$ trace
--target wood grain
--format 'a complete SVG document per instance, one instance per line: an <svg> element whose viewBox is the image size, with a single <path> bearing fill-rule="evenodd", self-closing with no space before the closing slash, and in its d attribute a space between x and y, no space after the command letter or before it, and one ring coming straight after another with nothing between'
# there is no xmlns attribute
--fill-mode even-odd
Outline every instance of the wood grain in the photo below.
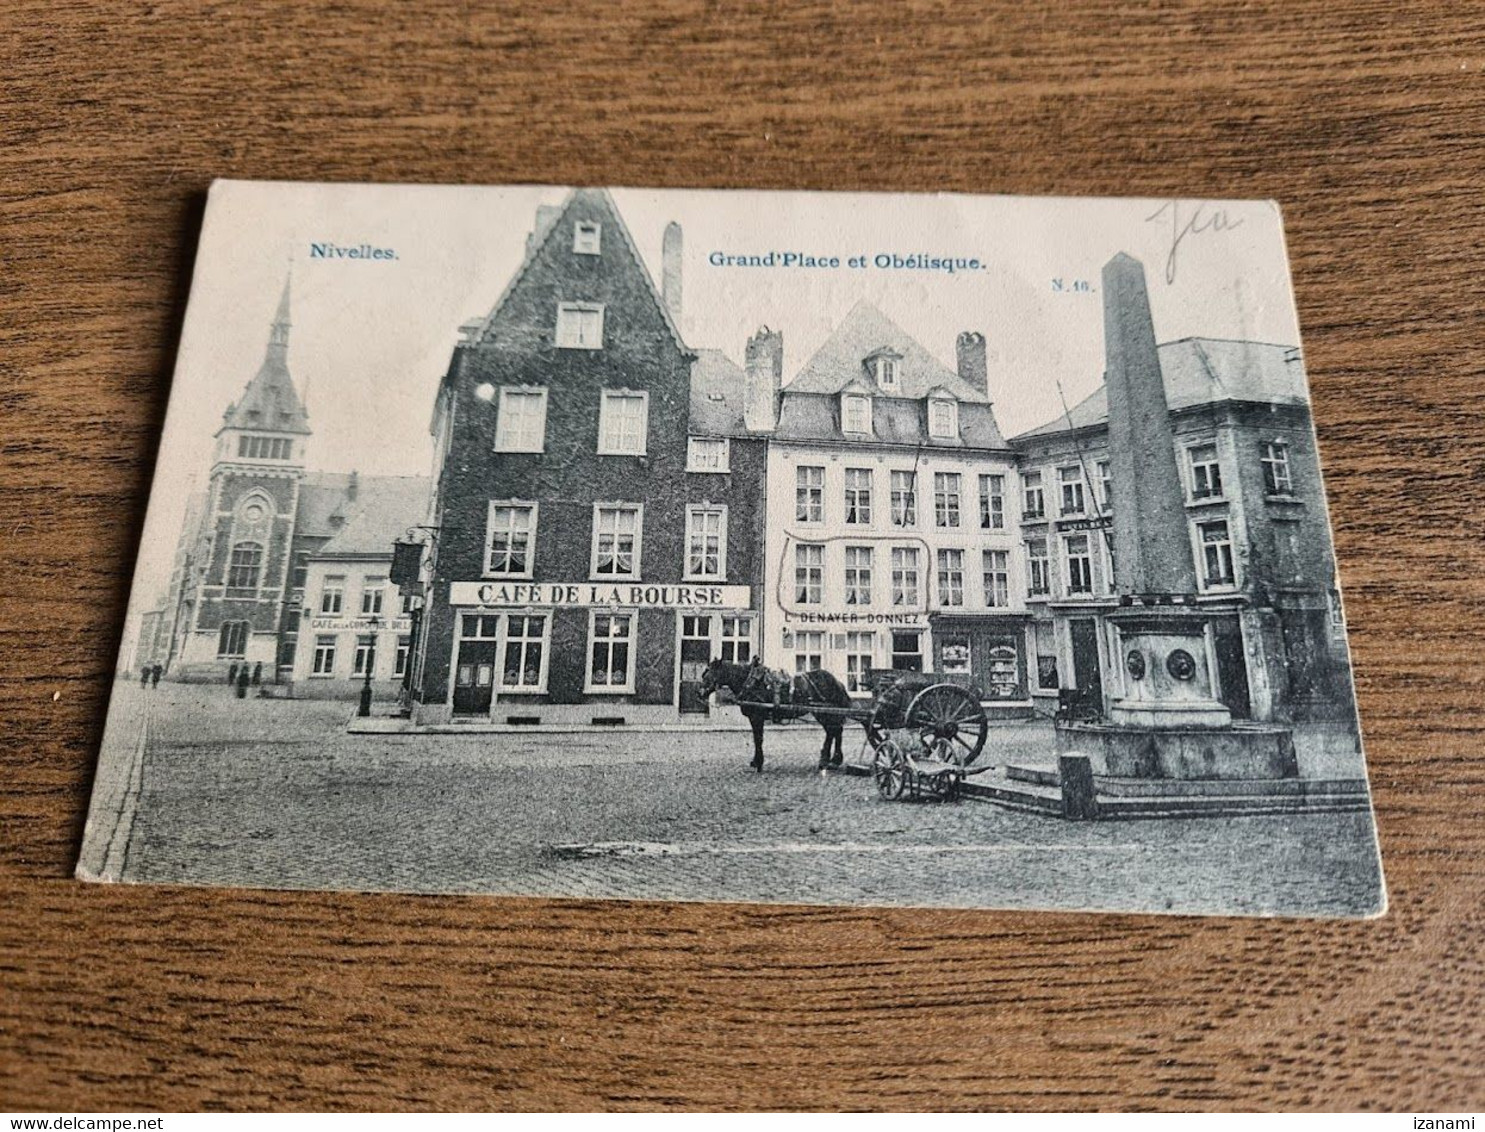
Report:
<svg viewBox="0 0 1485 1132"><path fill-rule="evenodd" d="M68 4L12 0L0 16L0 572L0 754L0 1108L781 1107L1479 1108L1485 1105L1485 850L1480 649L1485 310L1485 12L1478 5L1310 2L1125 5L734 4ZM890 912L86 887L70 881L206 185L212 177L1276 197L1284 206L1346 597L1392 908L1383 920L1356 924L1107 916Z"/></svg>

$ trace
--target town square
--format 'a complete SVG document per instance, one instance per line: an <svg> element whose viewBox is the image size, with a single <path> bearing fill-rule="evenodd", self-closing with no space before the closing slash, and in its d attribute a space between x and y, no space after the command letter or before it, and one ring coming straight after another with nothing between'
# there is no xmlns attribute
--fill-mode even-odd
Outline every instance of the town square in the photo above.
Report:
<svg viewBox="0 0 1485 1132"><path fill-rule="evenodd" d="M409 461L344 438L345 401L313 392L337 375L332 354L299 375L295 275L289 264L250 365L241 366L198 464L169 480L174 542L148 538L79 873L92 879L593 897L1369 916L1385 906L1303 359L1293 342L1161 332L1172 285L1118 245L1100 255L1096 285L1053 278L1039 304L1079 300L1081 334L1099 344L1102 382L1032 399L1004 371L1016 334L980 305L912 334L913 289L869 295L834 282L831 317L800 351L791 319L718 342L727 281L683 282L698 257L674 219L638 240L614 192L579 189L543 195L491 308L446 329L422 438L406 444L430 474L387 473ZM1242 277L1181 300L1188 319L1217 324L1211 303L1231 302L1239 328L1252 326ZM385 380L364 393L400 405L407 391ZM969 286L978 271L938 273L937 287ZM367 262L369 270L400 271L401 252ZM324 460L325 431L354 462Z"/></svg>

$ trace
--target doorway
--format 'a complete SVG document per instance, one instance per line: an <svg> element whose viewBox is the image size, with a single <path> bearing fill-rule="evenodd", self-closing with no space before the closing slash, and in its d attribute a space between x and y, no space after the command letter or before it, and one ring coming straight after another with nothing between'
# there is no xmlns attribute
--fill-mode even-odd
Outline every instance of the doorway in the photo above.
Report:
<svg viewBox="0 0 1485 1132"><path fill-rule="evenodd" d="M712 617L708 615L686 615L681 616L679 711L683 714L709 714L709 706L701 687L701 681L712 652Z"/></svg>
<svg viewBox="0 0 1485 1132"><path fill-rule="evenodd" d="M1072 650L1073 672L1079 713L1102 716L1103 712L1103 695L1099 654L1098 622L1091 618L1075 618L1068 622Z"/></svg>
<svg viewBox="0 0 1485 1132"><path fill-rule="evenodd" d="M494 676L498 653L499 616L464 614L461 619L461 634L457 650L452 708L454 716L488 716L493 702Z"/></svg>

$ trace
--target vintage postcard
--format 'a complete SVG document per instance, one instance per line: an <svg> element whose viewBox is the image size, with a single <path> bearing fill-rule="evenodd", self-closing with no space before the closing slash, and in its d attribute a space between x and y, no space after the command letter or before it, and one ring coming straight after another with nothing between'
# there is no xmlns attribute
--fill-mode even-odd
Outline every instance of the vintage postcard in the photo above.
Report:
<svg viewBox="0 0 1485 1132"><path fill-rule="evenodd" d="M88 880L565 897L1363 917L1386 907L1315 432L1278 208L1270 202L220 183L210 193L78 874Z"/></svg>

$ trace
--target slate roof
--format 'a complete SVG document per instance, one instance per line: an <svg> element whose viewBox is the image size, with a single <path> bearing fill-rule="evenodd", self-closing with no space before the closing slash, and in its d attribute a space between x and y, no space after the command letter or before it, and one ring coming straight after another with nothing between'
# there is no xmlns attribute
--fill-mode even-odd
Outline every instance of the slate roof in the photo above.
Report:
<svg viewBox="0 0 1485 1132"><path fill-rule="evenodd" d="M699 349L692 370L690 393L690 434L700 436L747 436L744 409L746 372L721 351L713 349Z"/></svg>
<svg viewBox="0 0 1485 1132"><path fill-rule="evenodd" d="M987 393L962 380L956 371L939 360L871 303L862 300L855 305L784 390L785 394L796 393L837 393L851 381L860 379L876 387L862 362L885 347L900 355L898 386L890 395L911 400L923 398L936 387L946 388L962 402L988 402Z"/></svg>
<svg viewBox="0 0 1485 1132"><path fill-rule="evenodd" d="M320 517L306 514L306 495L316 494L315 506L320 507L330 497L338 494L338 503L324 518L327 527L332 526L330 519L337 515L344 519L338 530L327 531L332 537L313 554L314 559L382 555L390 558L394 541L404 536L408 528L425 521L431 487L429 477L358 476L355 500L348 499L349 475L336 474L335 479L342 481L337 494L330 484L301 489L300 534L319 533L302 529L307 520Z"/></svg>
<svg viewBox="0 0 1485 1132"><path fill-rule="evenodd" d="M289 325L290 287L286 280L274 321L275 332L271 334L263 362L237 402L229 406L224 414L222 427L308 435L311 431L308 425L307 413L296 391L287 366L287 333Z"/></svg>
<svg viewBox="0 0 1485 1132"><path fill-rule="evenodd" d="M1247 341L1193 337L1162 344L1157 347L1168 405L1172 410L1227 401L1299 405L1308 404L1308 394L1300 351L1297 347ZM1061 416L1011 438L1016 441L1108 423L1107 386L1102 386Z"/></svg>
<svg viewBox="0 0 1485 1132"><path fill-rule="evenodd" d="M949 449L975 448L1005 450L1007 446L988 403L958 403L959 436L955 438L931 437L928 429L926 400L877 395L872 398L872 437L846 436L841 429L839 395L827 393L798 393L791 386L783 395L778 426L773 436L780 440L841 442L868 449L873 443Z"/></svg>

